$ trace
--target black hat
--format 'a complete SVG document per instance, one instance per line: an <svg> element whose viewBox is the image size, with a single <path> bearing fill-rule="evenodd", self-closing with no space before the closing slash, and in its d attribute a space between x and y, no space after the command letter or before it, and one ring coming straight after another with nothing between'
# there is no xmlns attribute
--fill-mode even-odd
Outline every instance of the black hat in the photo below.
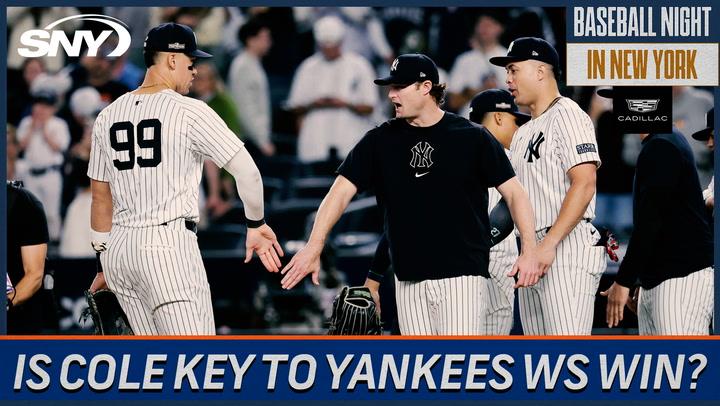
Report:
<svg viewBox="0 0 720 406"><path fill-rule="evenodd" d="M701 141L705 141L709 139L714 128L714 107L706 113L706 128L697 132L693 133L692 136L695 140Z"/></svg>
<svg viewBox="0 0 720 406"><path fill-rule="evenodd" d="M150 30L145 40L144 47L144 51L168 52L181 53L198 58L209 58L213 56L197 48L197 42L195 34L190 27L181 24L173 23L164 23Z"/></svg>
<svg viewBox="0 0 720 406"><path fill-rule="evenodd" d="M504 112L512 114L516 117L516 122L518 126L522 125L530 120L530 116L520 112L512 96L508 91L500 89L490 89L478 93L472 100L470 104L470 119L476 123L480 123L486 113L491 112Z"/></svg>
<svg viewBox="0 0 720 406"><path fill-rule="evenodd" d="M490 63L499 66L504 67L513 62L518 62L528 60L537 60L551 65L555 71L559 74L560 70L560 62L558 53L552 45L543 39L531 37L522 37L513 41L510 45L506 56L500 56L489 58Z"/></svg>
<svg viewBox="0 0 720 406"><path fill-rule="evenodd" d="M33 104L38 103L54 106L57 101L57 95L53 91L47 90L38 90L40 91L33 92L31 96Z"/></svg>
<svg viewBox="0 0 720 406"><path fill-rule="evenodd" d="M392 64L389 76L377 79L373 83L383 86L388 85L407 85L428 80L435 84L439 84L439 75L437 67L433 61L428 56L421 54L405 54L397 57Z"/></svg>

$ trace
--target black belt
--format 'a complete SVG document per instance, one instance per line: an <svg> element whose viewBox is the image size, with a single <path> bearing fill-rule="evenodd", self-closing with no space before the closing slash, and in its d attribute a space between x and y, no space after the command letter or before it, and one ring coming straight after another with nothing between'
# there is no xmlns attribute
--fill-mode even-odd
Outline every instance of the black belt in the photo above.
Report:
<svg viewBox="0 0 720 406"><path fill-rule="evenodd" d="M197 234L197 223L193 221L189 220L185 220L184 222L186 229L196 234ZM167 227L168 223L166 222L164 223L160 224Z"/></svg>
<svg viewBox="0 0 720 406"><path fill-rule="evenodd" d="M536 231L536 233L543 232L547 233L552 228L550 227L545 227L547 228L542 228ZM580 221L582 222L583 221L587 223L591 223L591 219L587 218L584 218Z"/></svg>
<svg viewBox="0 0 720 406"><path fill-rule="evenodd" d="M61 169L61 165L54 165L52 166L35 168L31 168L29 171L31 176L41 176L50 171L56 170L60 170Z"/></svg>

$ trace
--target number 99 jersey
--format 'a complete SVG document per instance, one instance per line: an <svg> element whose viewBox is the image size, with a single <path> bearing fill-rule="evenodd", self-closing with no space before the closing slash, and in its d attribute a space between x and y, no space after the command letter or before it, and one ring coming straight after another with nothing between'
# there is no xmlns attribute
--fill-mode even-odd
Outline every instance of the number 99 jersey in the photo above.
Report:
<svg viewBox="0 0 720 406"><path fill-rule="evenodd" d="M88 175L91 179L110 183L113 203L113 224L128 227L144 227L162 224L180 218L197 221L199 216L198 201L203 161L209 158L222 168L244 145L218 115L202 101L183 96L170 89L151 94L140 94L128 93L119 98L100 113L93 127L91 152Z"/></svg>

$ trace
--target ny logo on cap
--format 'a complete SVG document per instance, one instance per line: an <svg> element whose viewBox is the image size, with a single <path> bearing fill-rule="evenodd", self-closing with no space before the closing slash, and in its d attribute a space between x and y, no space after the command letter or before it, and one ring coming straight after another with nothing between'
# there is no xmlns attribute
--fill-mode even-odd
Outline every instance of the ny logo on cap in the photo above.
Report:
<svg viewBox="0 0 720 406"><path fill-rule="evenodd" d="M168 43L168 48L171 49L175 49L180 50L185 49L185 44L181 44L177 42L169 44Z"/></svg>
<svg viewBox="0 0 720 406"><path fill-rule="evenodd" d="M496 103L495 107L497 108L506 109L510 109L511 107L511 105L507 103L502 102L500 103Z"/></svg>
<svg viewBox="0 0 720 406"><path fill-rule="evenodd" d="M396 58L393 62L390 69L391 71L395 71L397 70L398 62L399 64L399 59Z"/></svg>

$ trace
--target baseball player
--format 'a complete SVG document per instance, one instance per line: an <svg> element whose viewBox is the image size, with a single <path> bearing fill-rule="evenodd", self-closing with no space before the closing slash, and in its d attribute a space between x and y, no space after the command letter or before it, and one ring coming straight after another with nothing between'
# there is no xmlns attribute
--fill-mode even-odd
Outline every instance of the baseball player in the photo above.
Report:
<svg viewBox="0 0 720 406"><path fill-rule="evenodd" d="M594 301L601 275L606 268L605 247L595 246L600 234L590 223L594 217L596 172L600 162L592 121L575 102L560 95L556 78L559 73L560 64L557 52L548 42L538 38L523 37L512 42L506 56L490 58L490 63L506 67L508 87L517 104L529 107L532 119L520 127L513 137L510 148L512 164L520 181L528 192L536 218L536 231L539 242L537 249L540 266L547 275L533 287L518 290L522 325L525 333L531 335L586 335L591 333Z"/></svg>
<svg viewBox="0 0 720 406"><path fill-rule="evenodd" d="M517 180L501 145L484 129L457 115L441 110L439 106L444 96L444 85L439 84L438 71L433 61L422 54L405 54L393 61L389 77L374 80L377 85L389 86L388 97L395 107L396 117L368 132L354 148L338 170L339 176L320 206L308 243L283 269L282 287L290 289L310 273L314 283L318 284L320 257L327 235L354 195L360 190L373 189L384 215L384 225L396 279L395 289L400 333L407 335L458 335L481 334L484 314L490 238L487 204L487 187L495 187L507 202L523 241L523 249L515 266L522 284L535 284L541 275L534 256L535 243L533 214L527 195ZM370 286L376 297L379 283Z"/></svg>
<svg viewBox="0 0 720 406"><path fill-rule="evenodd" d="M136 335L214 335L215 331L210 291L195 234L199 215L198 196L203 162L207 157L234 176L247 220L246 263L256 251L268 271L278 271L282 251L273 232L264 222L262 181L257 168L242 144L214 111L203 102L186 97L195 74L194 59L212 56L197 48L195 35L189 27L168 22L151 29L144 43L144 55L147 72L144 82L138 89L122 96L100 113L94 125L88 174L92 181L91 232L94 249L99 252L104 273L99 273L91 287L92 292L106 284L116 295Z"/></svg>
<svg viewBox="0 0 720 406"><path fill-rule="evenodd" d="M515 237L512 233L490 249L489 273L487 303L487 311L483 333L487 335L509 335L513 325L514 293L514 280L508 276L517 258L518 251ZM470 101L470 120L483 126L503 145L506 154L510 159L510 146L513 136L519 125L526 123L529 119L528 115L520 112L511 95L507 90L491 89L479 93ZM500 194L493 188L488 188L488 206L491 210L501 199Z"/></svg>
<svg viewBox="0 0 720 406"><path fill-rule="evenodd" d="M711 153L714 151L714 107L706 113L706 128L703 129L692 134L693 139L704 142ZM713 176L707 188L703 190L703 199L707 208L712 212L714 207L714 176Z"/></svg>
<svg viewBox="0 0 720 406"><path fill-rule="evenodd" d="M713 316L714 304L714 283L712 221L706 210L692 149L684 136L675 129L669 134L640 134L642 148L637 160L633 189L633 231L626 252L613 285L601 294L608 297L606 320L609 327L617 326L623 318L623 310L629 299L630 288L639 280L640 286L637 296L637 310L640 335L708 335ZM603 89L597 94L604 97L612 97L612 89Z"/></svg>

